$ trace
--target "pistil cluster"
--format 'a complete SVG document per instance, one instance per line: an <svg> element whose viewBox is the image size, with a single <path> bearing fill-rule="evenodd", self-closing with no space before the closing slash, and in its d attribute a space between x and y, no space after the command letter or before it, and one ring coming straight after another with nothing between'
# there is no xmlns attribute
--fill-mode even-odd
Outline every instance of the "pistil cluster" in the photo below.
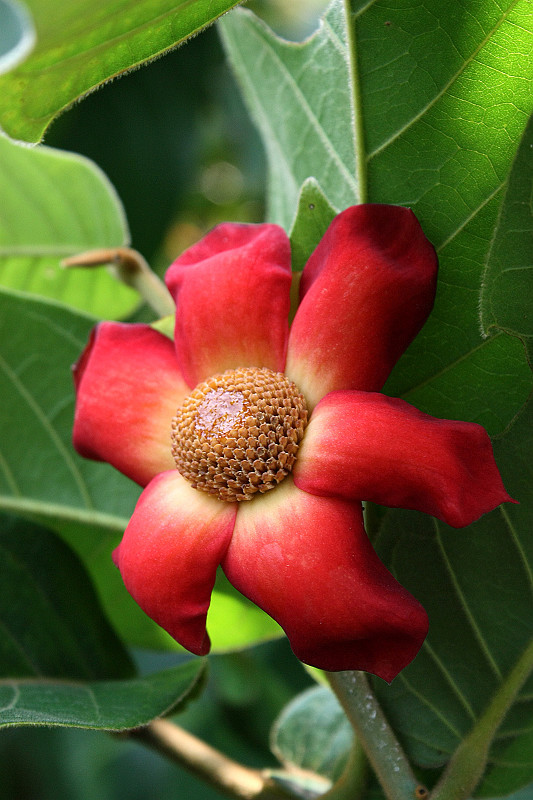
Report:
<svg viewBox="0 0 533 800"><path fill-rule="evenodd" d="M258 493L264 493L273 488L291 472L307 422L307 408L305 399L296 386L281 373L276 373L266 368L241 368L216 375L200 385L188 396L172 421L172 453L178 470L193 487L229 502L250 500Z"/></svg>

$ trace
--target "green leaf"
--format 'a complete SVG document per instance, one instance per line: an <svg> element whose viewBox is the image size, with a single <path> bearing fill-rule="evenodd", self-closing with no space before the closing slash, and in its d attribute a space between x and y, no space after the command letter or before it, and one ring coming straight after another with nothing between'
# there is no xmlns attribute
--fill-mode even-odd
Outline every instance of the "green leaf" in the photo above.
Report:
<svg viewBox="0 0 533 800"><path fill-rule="evenodd" d="M21 520L0 515L0 678L52 677L66 679L103 679L130 678L134 673L133 664L103 614L92 586L79 559L56 535L46 529Z"/></svg>
<svg viewBox="0 0 533 800"><path fill-rule="evenodd" d="M31 56L15 70L0 78L0 125L11 138L32 142L39 141L53 118L80 98L106 81L166 52L202 29L236 4L235 0L139 0L133 3L128 0L74 0L66 4L58 4L52 0L27 0L33 16L37 37L37 44Z"/></svg>
<svg viewBox="0 0 533 800"><path fill-rule="evenodd" d="M470 0L457 0L444 6L437 0L409 0L393 5L383 0L332 1L315 35L299 44L283 41L246 10L238 9L219 23L223 42L267 151L269 171L269 217L290 230L301 187L311 177L318 182L332 208L343 208L359 201L410 205L437 249L441 266L436 306L426 326L399 363L385 390L404 397L422 410L438 416L482 422L492 434L501 433L526 401L531 387L531 376L521 341L499 330L486 337L480 326L479 308L494 235L516 150L533 107L528 57L532 42L530 4L524 0L508 0L503 4L476 2L474 12ZM502 299L514 310L522 285L517 280ZM525 239L518 245L525 264Z"/></svg>
<svg viewBox="0 0 533 800"><path fill-rule="evenodd" d="M511 794L505 794L504 800L530 800L533 795L533 784L529 784L520 790ZM487 800L497 800L498 797L501 800L502 795L495 795L490 798L487 798Z"/></svg>
<svg viewBox="0 0 533 800"><path fill-rule="evenodd" d="M56 681L52 680L14 679L0 680L0 727L19 725L38 725L76 727L110 731L122 731L137 728L147 724L153 719L176 711L195 692L205 664L204 660L192 660L176 667L143 677L130 680L77 682L70 680Z"/></svg>
<svg viewBox="0 0 533 800"><path fill-rule="evenodd" d="M504 505L463 531L456 531L435 520L411 512L389 511L376 544L379 552L396 576L426 607L430 620L430 634L417 658L388 688L376 683L376 690L387 713L412 758L422 766L433 767L444 763L480 718L498 692L504 691L515 667L533 641L533 542L531 536L533 521L532 487L533 405L531 401L505 436L495 442L495 453L507 490L520 501L520 505ZM495 735L489 756L489 766L484 780L478 790L481 795L506 794L531 781L533 767L531 730L533 726L533 678L531 674Z"/></svg>
<svg viewBox="0 0 533 800"><path fill-rule="evenodd" d="M16 0L0 0L0 75L12 69L25 59L35 44L35 33L32 21L24 6Z"/></svg>
<svg viewBox="0 0 533 800"><path fill-rule="evenodd" d="M345 22L343 2L334 2L325 16L318 33L302 44L289 43L279 38L249 11L238 9L221 21L220 30L228 57L238 78L251 114L262 136L267 154L269 172L268 217L289 230L297 207L300 188L307 178L315 177L333 208L341 209L353 204L359 196L356 165L353 92L348 51L350 32Z"/></svg>
<svg viewBox="0 0 533 800"><path fill-rule="evenodd" d="M54 302L40 302L21 294L2 292L0 296L0 396L1 418L10 422L4 425L0 453L0 504L3 509L18 514L31 514L42 520L85 524L116 533L121 530L140 491L129 481L105 466L82 459L73 451L71 440L74 400L71 366L79 357L86 344L94 319L71 311Z"/></svg>
<svg viewBox="0 0 533 800"><path fill-rule="evenodd" d="M113 188L102 172L89 159L44 147L29 148L18 146L0 135L0 200L2 211L0 218L0 285L57 300L93 314L105 317L119 317L131 312L139 302L137 293L118 282L104 269L92 270L67 270L60 267L61 258L95 248L117 247L128 243L129 235L121 204Z"/></svg>
<svg viewBox="0 0 533 800"><path fill-rule="evenodd" d="M296 768L315 773L329 779L333 782L340 777L346 765L353 742L353 731L343 710L334 694L327 687L312 687L298 696L285 707L272 729L271 748L280 761L289 770Z"/></svg>
<svg viewBox="0 0 533 800"><path fill-rule="evenodd" d="M480 307L480 321L484 334L489 336L492 328L506 331L520 338L527 346L529 358L533 360L533 320L530 311L533 292L533 225L532 204L533 182L533 116L528 125L511 172L492 241L483 282Z"/></svg>
<svg viewBox="0 0 533 800"><path fill-rule="evenodd" d="M157 649L177 649L178 644L142 612L126 591L111 558L132 513L141 489L109 466L83 459L72 448L71 437L74 408L74 390L71 377L71 365L79 358L95 320L52 302L37 301L24 295L6 292L0 293L0 417L5 420L0 447L0 509L36 520L59 531L82 559L91 576L105 609L115 628L129 644ZM272 619L233 589L221 574L214 593L208 624L214 651L229 650L280 636L282 632Z"/></svg>
<svg viewBox="0 0 533 800"><path fill-rule="evenodd" d="M145 677L133 678L135 671L128 654L107 622L88 577L79 559L56 535L43 528L24 521L2 516L0 536L0 727L12 725L62 725L109 730L124 730L145 724L155 717L176 709L194 690L206 663L200 659L191 660L169 670Z"/></svg>
<svg viewBox="0 0 533 800"><path fill-rule="evenodd" d="M318 244L337 211L332 208L318 184L312 177L304 182L300 192L296 217L290 235L292 263L292 271L302 271L310 255Z"/></svg>
<svg viewBox="0 0 533 800"><path fill-rule="evenodd" d="M528 303L531 292L531 235L530 196L533 186L531 147L533 140L531 121L526 130L504 186L465 226L457 235L439 248L440 278L435 307L421 334L411 345L387 385L387 393L401 395L416 406L437 416L467 419L484 425L491 434L500 434L529 396L531 357L525 358L531 339Z"/></svg>

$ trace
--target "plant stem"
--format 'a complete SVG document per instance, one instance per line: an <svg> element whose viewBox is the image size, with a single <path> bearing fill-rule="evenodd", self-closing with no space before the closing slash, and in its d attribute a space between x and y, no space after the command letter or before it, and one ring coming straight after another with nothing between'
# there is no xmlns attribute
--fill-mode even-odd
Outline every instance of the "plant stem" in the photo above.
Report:
<svg viewBox="0 0 533 800"><path fill-rule="evenodd" d="M172 298L165 285L151 269L141 254L131 248L121 247L93 250L65 259L61 264L66 267L86 267L90 268L107 265L111 267L117 278L127 285L135 289L161 318L175 313L175 307Z"/></svg>
<svg viewBox="0 0 533 800"><path fill-rule="evenodd" d="M182 766L220 791L237 800L286 800L290 796L268 776L267 772L246 767L234 761L198 738L166 719L156 719L147 726L130 732L129 736L148 746Z"/></svg>
<svg viewBox="0 0 533 800"><path fill-rule="evenodd" d="M422 788L413 773L410 765L372 690L364 673L351 671L326 674L333 690L338 697L376 775L379 780L388 800L412 800Z"/></svg>
<svg viewBox="0 0 533 800"><path fill-rule="evenodd" d="M517 695L533 669L533 640L499 688L484 713L475 724L468 736L464 739L455 752L441 778L431 795L431 800L468 800L485 772L490 747L496 732Z"/></svg>

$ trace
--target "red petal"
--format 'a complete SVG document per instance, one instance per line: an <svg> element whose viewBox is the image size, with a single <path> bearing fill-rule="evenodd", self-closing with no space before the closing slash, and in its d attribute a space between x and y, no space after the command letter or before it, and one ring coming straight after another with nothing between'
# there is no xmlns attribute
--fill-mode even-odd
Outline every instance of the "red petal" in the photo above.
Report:
<svg viewBox="0 0 533 800"><path fill-rule="evenodd" d="M337 389L380 390L396 361L421 328L433 306L437 272L437 260L434 249L424 235L414 214L406 208L383 205L360 205L346 210L335 218L304 269L300 289L302 299L292 326L289 341L286 372L306 396L312 408L327 392Z"/></svg>
<svg viewBox="0 0 533 800"><path fill-rule="evenodd" d="M222 502L192 488L176 470L158 475L143 492L121 542L113 557L122 575L126 588L145 613L163 628L184 647L198 655L205 655L209 650L210 644L206 629L206 617L217 568L231 538L236 512L236 505Z"/></svg>
<svg viewBox="0 0 533 800"><path fill-rule="evenodd" d="M323 399L314 410L299 451L293 474L296 485L306 491L319 495L365 500L388 506L419 510L435 516L453 527L464 527L503 502L512 501L504 487L494 459L490 440L485 430L478 424L438 419L423 413L402 400L375 393L353 392L333 392Z"/></svg>
<svg viewBox="0 0 533 800"><path fill-rule="evenodd" d="M171 265L166 275L166 283L177 305L175 335L178 360L186 379L192 387L216 373L244 366L268 367L276 371L283 371L287 343L291 275L289 242L283 230L275 225L250 225L227 223L216 227L198 243L187 250Z"/></svg>
<svg viewBox="0 0 533 800"><path fill-rule="evenodd" d="M189 390L182 377L176 360L173 342L147 325L139 325L105 322L95 327L88 345L73 370L77 393L73 438L75 449L85 457L108 462L141 485L146 485L157 473L174 467L170 442L171 420Z"/></svg>
<svg viewBox="0 0 533 800"><path fill-rule="evenodd" d="M240 506L233 536L222 566L232 584L275 619L285 630L295 654L305 663L330 671L357 669L367 670L389 681L415 657L427 633L427 617L423 608L391 575L377 557L364 531L360 505L335 499L314 497L297 489L288 477L282 484L266 494Z"/></svg>

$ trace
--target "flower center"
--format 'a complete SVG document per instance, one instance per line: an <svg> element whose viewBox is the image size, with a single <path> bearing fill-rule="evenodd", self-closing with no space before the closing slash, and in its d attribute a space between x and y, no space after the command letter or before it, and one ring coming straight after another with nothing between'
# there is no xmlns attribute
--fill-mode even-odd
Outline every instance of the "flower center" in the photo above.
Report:
<svg viewBox="0 0 533 800"><path fill-rule="evenodd" d="M207 381L198 385L185 400L172 422L172 453L178 470L194 488L210 493L230 502L252 499L256 493L263 493L273 488L291 472L307 421L307 409L305 399L296 386L281 373L276 373L266 368L241 368L213 376Z"/></svg>

